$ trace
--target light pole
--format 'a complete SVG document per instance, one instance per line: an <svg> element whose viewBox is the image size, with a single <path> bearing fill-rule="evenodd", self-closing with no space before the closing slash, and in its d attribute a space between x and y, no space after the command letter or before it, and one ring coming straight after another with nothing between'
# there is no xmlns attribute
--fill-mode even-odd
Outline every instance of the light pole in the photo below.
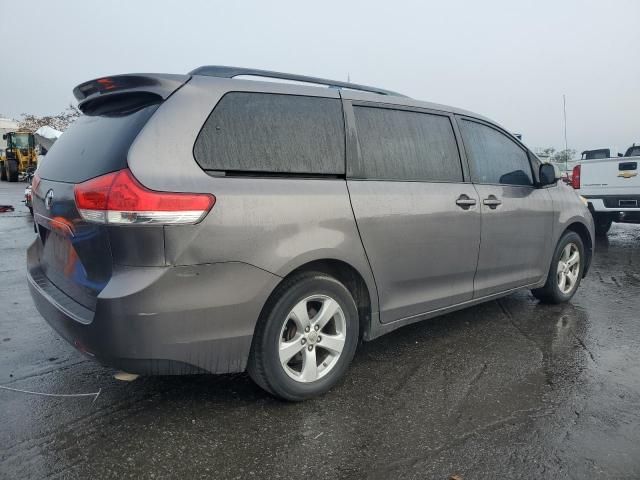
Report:
<svg viewBox="0 0 640 480"><path fill-rule="evenodd" d="M565 167L565 171L569 170L568 169L568 154L567 135L567 131L566 110L566 96L564 93L562 97L563 99L563 109L564 129L564 133Z"/></svg>

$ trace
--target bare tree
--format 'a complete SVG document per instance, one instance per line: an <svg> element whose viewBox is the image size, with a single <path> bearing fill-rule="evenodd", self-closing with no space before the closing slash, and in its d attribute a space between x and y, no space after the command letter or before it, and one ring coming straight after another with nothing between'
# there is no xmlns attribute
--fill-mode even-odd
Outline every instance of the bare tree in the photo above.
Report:
<svg viewBox="0 0 640 480"><path fill-rule="evenodd" d="M542 150L541 149L541 154L544 156L548 157L552 157L556 151L554 147L549 147Z"/></svg>
<svg viewBox="0 0 640 480"><path fill-rule="evenodd" d="M22 114L22 119L18 121L20 130L25 130L33 132L42 126L48 126L62 132L82 114L74 105L70 104L63 112L55 115L41 116L30 114Z"/></svg>
<svg viewBox="0 0 640 480"><path fill-rule="evenodd" d="M576 155L577 151L573 149L567 149L565 150L561 150L554 153L551 159L553 162L560 163L564 163L571 162Z"/></svg>

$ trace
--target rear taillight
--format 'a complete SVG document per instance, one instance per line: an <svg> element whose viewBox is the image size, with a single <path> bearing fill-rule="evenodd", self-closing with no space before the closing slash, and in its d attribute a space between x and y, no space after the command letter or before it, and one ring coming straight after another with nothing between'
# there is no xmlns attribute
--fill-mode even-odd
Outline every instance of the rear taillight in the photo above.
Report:
<svg viewBox="0 0 640 480"><path fill-rule="evenodd" d="M124 169L95 178L74 186L75 203L81 217L89 222L115 224L191 224L196 223L203 219L215 203L215 197L209 194L195 193L181 193L152 191L140 184L128 169Z"/></svg>
<svg viewBox="0 0 640 480"><path fill-rule="evenodd" d="M573 167L572 175L571 184L574 189L580 189L581 185L581 177L580 179L581 171L581 165L577 165Z"/></svg>
<svg viewBox="0 0 640 480"><path fill-rule="evenodd" d="M34 174L34 175L31 182L32 192L36 192L41 181L41 180L38 174Z"/></svg>

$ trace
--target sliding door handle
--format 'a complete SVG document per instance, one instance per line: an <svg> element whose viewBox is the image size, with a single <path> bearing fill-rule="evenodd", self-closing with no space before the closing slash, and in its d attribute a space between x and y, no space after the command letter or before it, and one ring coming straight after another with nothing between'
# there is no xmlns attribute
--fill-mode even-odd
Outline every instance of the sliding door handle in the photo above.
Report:
<svg viewBox="0 0 640 480"><path fill-rule="evenodd" d="M483 200L483 204L490 207L492 209L496 209L499 205L503 204L501 203L503 202L493 195L489 195L486 199Z"/></svg>

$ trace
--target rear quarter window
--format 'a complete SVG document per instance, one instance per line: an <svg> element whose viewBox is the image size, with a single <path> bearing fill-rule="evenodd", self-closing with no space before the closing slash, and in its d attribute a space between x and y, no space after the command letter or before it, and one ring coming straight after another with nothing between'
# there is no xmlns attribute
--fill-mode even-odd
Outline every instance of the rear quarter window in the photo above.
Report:
<svg viewBox="0 0 640 480"><path fill-rule="evenodd" d="M232 92L226 94L218 103L203 126L194 146L194 157L203 170L234 172L249 172L313 174L344 174L345 169L344 152L344 123L340 99L250 92Z"/></svg>
<svg viewBox="0 0 640 480"><path fill-rule="evenodd" d="M48 180L75 183L82 182L91 178L122 169L127 167L127 153L135 138L156 110L159 105L151 105L126 114L96 115L84 115L78 118L61 136L50 149L38 167L38 173L40 177Z"/></svg>

